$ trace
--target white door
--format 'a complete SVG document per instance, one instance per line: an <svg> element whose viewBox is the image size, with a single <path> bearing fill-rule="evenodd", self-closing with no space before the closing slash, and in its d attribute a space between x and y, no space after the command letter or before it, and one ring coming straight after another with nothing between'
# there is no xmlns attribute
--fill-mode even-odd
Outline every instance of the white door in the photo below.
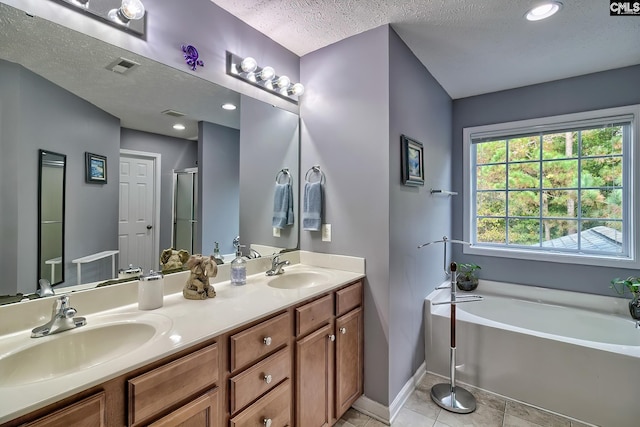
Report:
<svg viewBox="0 0 640 427"><path fill-rule="evenodd" d="M158 259L155 238L154 221L156 209L155 172L155 158L136 155L121 154L120 161L119 221L119 268L126 268L130 265L143 268L146 273L151 269L157 269Z"/></svg>

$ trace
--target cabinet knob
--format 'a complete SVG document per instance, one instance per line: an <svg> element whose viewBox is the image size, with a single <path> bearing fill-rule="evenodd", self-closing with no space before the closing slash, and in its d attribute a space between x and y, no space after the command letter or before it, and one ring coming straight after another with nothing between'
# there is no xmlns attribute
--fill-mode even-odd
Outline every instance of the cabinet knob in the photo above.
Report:
<svg viewBox="0 0 640 427"><path fill-rule="evenodd" d="M272 375L268 374L269 375L264 375L264 377L263 378L266 384L270 384L272 381Z"/></svg>
<svg viewBox="0 0 640 427"><path fill-rule="evenodd" d="M347 330L345 327L343 327L339 329L340 333L345 334L346 334Z"/></svg>
<svg viewBox="0 0 640 427"><path fill-rule="evenodd" d="M334 342L336 340L336 336L334 334L330 334L328 337L330 341Z"/></svg>
<svg viewBox="0 0 640 427"><path fill-rule="evenodd" d="M263 341L266 346L270 346L272 342L272 338L270 337L267 337L263 338Z"/></svg>
<svg viewBox="0 0 640 427"><path fill-rule="evenodd" d="M272 423L272 420L268 418L264 418L263 421L264 426L267 427L271 427Z"/></svg>

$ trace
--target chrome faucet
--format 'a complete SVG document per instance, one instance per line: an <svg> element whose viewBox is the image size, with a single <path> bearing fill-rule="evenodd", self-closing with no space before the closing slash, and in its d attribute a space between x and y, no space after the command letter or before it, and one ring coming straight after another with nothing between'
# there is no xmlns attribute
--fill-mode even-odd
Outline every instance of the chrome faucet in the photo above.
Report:
<svg viewBox="0 0 640 427"><path fill-rule="evenodd" d="M260 258L263 256L256 250L252 248L250 248L249 255L250 253L249 257L253 259Z"/></svg>
<svg viewBox="0 0 640 427"><path fill-rule="evenodd" d="M52 316L51 320L47 323L37 327L32 330L31 337L34 338L42 337L58 333L86 325L86 319L83 317L74 317L77 312L75 308L70 307L69 302L69 298L67 295L63 295L55 299L53 307Z"/></svg>
<svg viewBox="0 0 640 427"><path fill-rule="evenodd" d="M55 294L54 290L53 290L49 280L42 278L39 281L39 286L37 290L36 289L36 294L40 297L54 296Z"/></svg>
<svg viewBox="0 0 640 427"><path fill-rule="evenodd" d="M266 271L266 275L269 276L273 276L282 274L284 271L283 266L288 265L291 263L287 260L283 261L280 261L280 256L278 255L274 255L272 259L272 264L271 269Z"/></svg>

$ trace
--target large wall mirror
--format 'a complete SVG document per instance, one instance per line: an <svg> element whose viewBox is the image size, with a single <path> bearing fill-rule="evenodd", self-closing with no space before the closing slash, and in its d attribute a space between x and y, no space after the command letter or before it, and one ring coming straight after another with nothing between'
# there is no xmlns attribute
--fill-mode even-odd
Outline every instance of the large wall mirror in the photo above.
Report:
<svg viewBox="0 0 640 427"><path fill-rule="evenodd" d="M65 264L64 249L64 237L65 187L66 155L39 149L38 224L38 277L47 280L53 285L64 283L64 271L61 267Z"/></svg>
<svg viewBox="0 0 640 427"><path fill-rule="evenodd" d="M233 253L232 239L239 234L242 244L255 247L265 256L283 248L298 248L298 221L275 237L272 226L273 198L276 174L287 167L293 176L294 194L298 194L299 162L299 119L296 115L198 78L190 69L177 70L1 3L3 47L0 51L0 200L0 236L3 242L0 259L0 294L34 293L40 278L52 279L59 287L108 280L129 263L148 269L159 267L160 251L175 245L173 233L176 210L174 198L174 172L195 168L197 199L192 252L211 254L217 241L222 254ZM39 152L66 154L65 225L62 235L50 240L43 228L39 245L39 182L38 161ZM106 181L86 179L86 153L105 159ZM123 189L127 174L136 179L145 172L153 188L140 195L127 195ZM150 242L143 262L135 258L136 250L124 250L124 239ZM47 261L58 258L55 253L44 253L50 242L63 242L54 277ZM226 102L238 106L234 112L220 108ZM124 237L124 223L138 228ZM186 128L180 132L172 127L181 122ZM33 254L40 254L42 259L34 261Z"/></svg>

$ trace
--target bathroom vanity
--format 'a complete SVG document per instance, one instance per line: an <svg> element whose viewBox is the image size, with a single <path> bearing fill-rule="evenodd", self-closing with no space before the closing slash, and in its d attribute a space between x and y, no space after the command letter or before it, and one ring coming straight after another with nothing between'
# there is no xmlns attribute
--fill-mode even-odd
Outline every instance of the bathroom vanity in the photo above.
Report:
<svg viewBox="0 0 640 427"><path fill-rule="evenodd" d="M124 325L159 322L153 338L141 338L140 346L93 366L80 365L78 371L46 379L24 377L9 379L9 387L0 383L0 420L3 426L140 426L144 425L163 426L315 426L332 425L363 392L363 292L364 262L361 268L349 271L303 264L291 265L283 275L271 279L262 273L250 275L245 286L233 288L227 281L214 284L218 297L203 301L185 300L180 293L183 273L168 276L164 308L148 312L137 311L137 304L91 313L83 312L81 293L71 295L71 302L97 331L103 324L110 329L114 322ZM51 340L84 333L79 329L44 338ZM90 292L114 293L118 289L110 286ZM112 338L114 347L127 340L124 332L121 339ZM135 283L123 285L121 294L128 293ZM137 327L130 334L137 334Z"/></svg>

